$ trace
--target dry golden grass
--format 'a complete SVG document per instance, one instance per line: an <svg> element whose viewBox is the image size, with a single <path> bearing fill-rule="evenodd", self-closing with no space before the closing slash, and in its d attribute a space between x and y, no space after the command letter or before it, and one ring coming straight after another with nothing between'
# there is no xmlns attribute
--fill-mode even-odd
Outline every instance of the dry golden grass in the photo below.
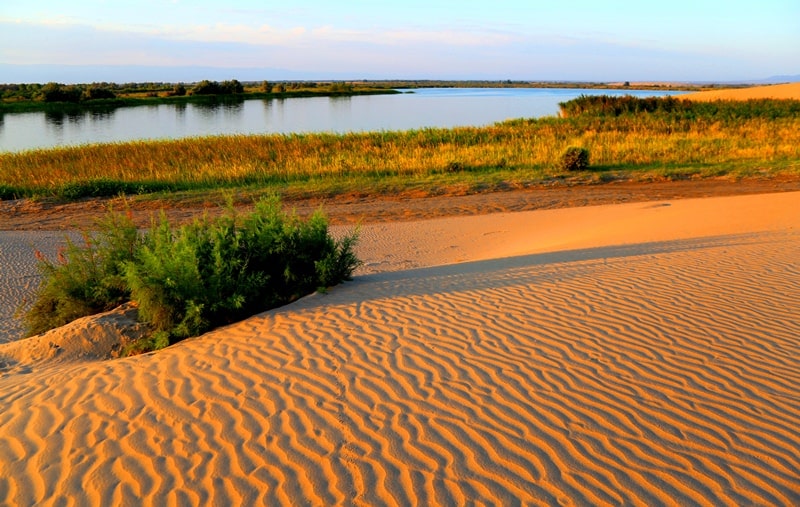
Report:
<svg viewBox="0 0 800 507"><path fill-rule="evenodd" d="M741 118L685 117L641 114L615 117L546 118L538 120L516 120L481 128L436 129L352 134L266 135L211 137L164 141L104 144L0 154L0 185L24 195L56 193L65 185L105 179L127 185L124 191L183 190L256 186L294 192L393 191L403 188L449 185L475 186L498 184L520 186L565 177L594 180L730 175L735 177L756 174L800 171L800 118L789 115L772 119L758 116ZM568 146L580 146L590 150L592 171L575 176L558 170L558 159Z"/></svg>

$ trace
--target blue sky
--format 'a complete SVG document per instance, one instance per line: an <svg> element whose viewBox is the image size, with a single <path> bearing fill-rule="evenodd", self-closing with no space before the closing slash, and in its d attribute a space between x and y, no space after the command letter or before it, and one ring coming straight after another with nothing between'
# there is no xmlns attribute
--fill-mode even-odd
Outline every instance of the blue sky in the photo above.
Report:
<svg viewBox="0 0 800 507"><path fill-rule="evenodd" d="M295 78L322 79L368 78L573 80L592 81L732 81L800 73L800 0L720 1L705 0L658 2L610 0L496 1L405 0L401 2L289 0L276 1L222 0L0 0L0 73L0 82L19 82L13 78L25 76L23 65L41 65L47 81L67 81L63 65L76 66L86 75L82 81L111 80L127 72L133 80L196 80L192 68L234 78L262 75L267 79Z"/></svg>

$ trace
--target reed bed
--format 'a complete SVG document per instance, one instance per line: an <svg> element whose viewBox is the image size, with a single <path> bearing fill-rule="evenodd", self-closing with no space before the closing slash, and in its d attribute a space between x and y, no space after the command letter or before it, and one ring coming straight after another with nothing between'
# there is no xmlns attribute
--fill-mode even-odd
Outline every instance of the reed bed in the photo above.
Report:
<svg viewBox="0 0 800 507"><path fill-rule="evenodd" d="M413 188L433 192L444 187L483 188L494 186L523 186L560 179L587 180L678 178L729 175L735 178L752 174L800 173L800 115L794 108L784 115L745 115L715 112L707 114L637 113L613 115L579 114L565 118L521 119L480 127L343 134L263 135L205 137L176 140L101 144L0 154L0 197L48 195L81 197L80 191L71 196L65 189L85 189L88 195L225 188L254 187L277 193L395 192ZM567 174L557 167L559 158L569 145L587 148L591 155L591 170L578 174Z"/></svg>

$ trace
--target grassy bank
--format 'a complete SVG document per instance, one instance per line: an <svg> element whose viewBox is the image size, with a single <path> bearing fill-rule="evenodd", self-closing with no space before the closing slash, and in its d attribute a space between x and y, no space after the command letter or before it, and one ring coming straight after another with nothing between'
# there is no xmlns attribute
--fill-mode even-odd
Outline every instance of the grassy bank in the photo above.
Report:
<svg viewBox="0 0 800 507"><path fill-rule="evenodd" d="M408 191L435 193L457 189L469 191L526 186L564 180L583 182L724 176L739 177L769 174L800 174L800 101L765 101L718 103L713 107L693 105L652 109L635 106L609 112L574 107L567 118L515 120L480 128L435 129L339 135L324 134L227 136L165 141L117 143L0 154L0 197L51 196L73 199L85 196L250 188L257 192L278 193L288 197L350 193L381 194ZM557 161L569 146L585 147L591 155L588 171L564 172Z"/></svg>

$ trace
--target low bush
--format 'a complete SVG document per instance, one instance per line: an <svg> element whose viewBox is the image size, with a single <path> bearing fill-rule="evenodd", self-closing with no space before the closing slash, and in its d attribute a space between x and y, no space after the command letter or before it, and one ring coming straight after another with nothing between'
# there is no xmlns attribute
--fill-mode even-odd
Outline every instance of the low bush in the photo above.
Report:
<svg viewBox="0 0 800 507"><path fill-rule="evenodd" d="M214 81L204 80L199 82L192 88L191 93L194 95L215 95L236 94L240 94L244 93L244 86L237 80L228 80L221 83Z"/></svg>
<svg viewBox="0 0 800 507"><path fill-rule="evenodd" d="M19 198L23 195L18 189L10 185L0 184L0 201L5 200L10 200Z"/></svg>
<svg viewBox="0 0 800 507"><path fill-rule="evenodd" d="M92 86L84 91L84 100L110 99L116 98L116 94L110 89L98 86Z"/></svg>
<svg viewBox="0 0 800 507"><path fill-rule="evenodd" d="M65 102L76 103L80 101L82 97L82 92L81 88L73 85L65 85L53 82L49 82L40 89L38 96L38 99L44 102Z"/></svg>
<svg viewBox="0 0 800 507"><path fill-rule="evenodd" d="M589 165L589 152L587 149L579 147L568 147L563 154L560 161L560 168L565 171L580 171L588 169Z"/></svg>
<svg viewBox="0 0 800 507"><path fill-rule="evenodd" d="M109 179L102 178L86 181L75 181L66 183L60 186L55 192L57 196L66 200L75 200L87 197L104 197L125 194L127 189L125 183Z"/></svg>
<svg viewBox="0 0 800 507"><path fill-rule="evenodd" d="M51 262L38 251L39 268L43 278L32 305L23 316L28 328L28 337L63 325L81 317L107 311L129 300L130 292L124 280L125 263L132 261L141 241L138 231L129 216L112 212L104 219L98 222L98 234L83 233L83 245L67 240L66 247L59 251L57 262Z"/></svg>
<svg viewBox="0 0 800 507"><path fill-rule="evenodd" d="M282 211L279 199L260 200L251 214L241 217L231 208L219 218L204 217L177 229L162 215L146 233L138 233L129 220L117 214L107 220L96 237L87 235L85 248L70 244L58 264L42 261L44 281L26 318L33 334L61 325L75 318L105 310L130 299L138 304L140 320L151 325L152 335L129 349L138 352L156 349L259 312L283 305L303 296L350 279L359 262L353 251L356 234L337 240L329 235L326 217L319 211L306 221Z"/></svg>

